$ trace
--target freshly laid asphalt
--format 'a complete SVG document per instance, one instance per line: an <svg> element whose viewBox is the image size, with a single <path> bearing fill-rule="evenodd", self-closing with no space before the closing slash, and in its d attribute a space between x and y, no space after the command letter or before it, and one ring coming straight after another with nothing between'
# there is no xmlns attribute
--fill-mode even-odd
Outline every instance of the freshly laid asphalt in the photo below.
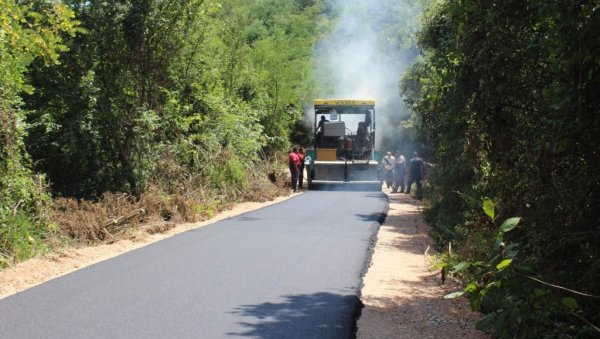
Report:
<svg viewBox="0 0 600 339"><path fill-rule="evenodd" d="M277 204L180 234L83 269L6 298L0 301L0 338L227 338L240 337L263 338L352 338L361 306L358 294L381 218L387 209L387 197L381 192L350 192L310 191Z"/></svg>

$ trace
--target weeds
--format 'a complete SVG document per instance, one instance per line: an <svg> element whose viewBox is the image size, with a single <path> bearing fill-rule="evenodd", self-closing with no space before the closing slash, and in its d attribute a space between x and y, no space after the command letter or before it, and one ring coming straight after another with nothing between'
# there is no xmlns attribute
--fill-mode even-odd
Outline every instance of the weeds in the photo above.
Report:
<svg viewBox="0 0 600 339"><path fill-rule="evenodd" d="M287 181L283 170L277 169L276 165L269 163L263 164L255 164L247 172L248 188L244 189L235 185L227 185L220 187L215 187L209 182L187 175L179 175L177 180L172 181L167 190L164 183L151 185L149 189L138 197L122 193L106 193L97 201L78 200L71 198L58 198L54 200L52 218L59 226L59 236L73 241L77 244L83 245L114 241L127 236L127 230L140 229L152 234L166 231L174 227L177 223L202 221L211 218L219 212L229 208L236 202L247 201L265 202L287 193L280 185ZM274 175L277 179L274 184L269 178ZM55 241L56 245L65 242Z"/></svg>
<svg viewBox="0 0 600 339"><path fill-rule="evenodd" d="M95 201L70 198L56 198L48 202L48 215L44 223L45 227L41 227L20 208L0 208L0 268L2 268L45 252L71 246L85 246L114 242L131 236L132 232L139 231L153 234L167 231L175 227L178 223L203 221L212 217L236 203L246 201L266 202L289 192L285 187L288 182L287 171L276 162L252 163L244 170L237 165L233 166L236 175L232 175L232 168L224 168L226 174L212 179L199 175L191 175L173 162L165 161L163 171L158 173L145 192L137 196L131 194L107 192ZM217 185L212 180L221 180Z"/></svg>
<svg viewBox="0 0 600 339"><path fill-rule="evenodd" d="M517 242L511 242L505 239L505 234L520 226L521 218L515 217L506 219L496 228L496 207L492 200L485 198L483 202L483 210L495 232L493 237L485 236L493 241L483 242L479 241L479 254L474 257L483 259L477 260L464 260L467 255L454 256L450 251L448 255L439 256L436 267L442 269L442 281L447 273L468 281L463 290L446 295L445 299L453 299L464 295L468 297L472 310L482 311L486 314L477 324L477 329L490 332L499 337L542 337L551 331L567 338L567 333L582 337L597 335L600 330L585 318L576 297L600 298L595 296L545 282L537 278L532 277L535 273L524 258L518 257L522 246ZM586 329L572 327L568 328L555 319L562 319L569 316L575 317L591 326ZM472 248L466 248L468 255L478 251ZM532 280L539 284L531 284ZM457 262L461 257L463 261Z"/></svg>

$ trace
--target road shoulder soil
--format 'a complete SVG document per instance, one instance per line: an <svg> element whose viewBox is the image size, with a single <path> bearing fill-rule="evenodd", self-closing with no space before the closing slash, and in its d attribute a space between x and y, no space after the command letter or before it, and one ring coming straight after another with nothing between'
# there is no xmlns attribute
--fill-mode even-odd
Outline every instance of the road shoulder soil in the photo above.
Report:
<svg viewBox="0 0 600 339"><path fill-rule="evenodd" d="M434 253L432 242L429 236L429 229L422 216L420 203L405 194L393 194L388 191L390 206L387 218L378 233L378 239L373 254L370 268L364 278L361 298L365 306L358 321L357 338L489 338L475 329L475 324L481 315L471 311L467 299L446 300L443 296L461 288L456 282L448 281L442 285L439 271L430 271L431 257Z"/></svg>

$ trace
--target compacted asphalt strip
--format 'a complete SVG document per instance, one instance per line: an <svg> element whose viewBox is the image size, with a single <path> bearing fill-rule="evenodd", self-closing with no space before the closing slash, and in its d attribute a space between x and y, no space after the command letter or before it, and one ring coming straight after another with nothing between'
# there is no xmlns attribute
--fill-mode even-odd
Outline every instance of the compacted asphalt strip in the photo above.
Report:
<svg viewBox="0 0 600 339"><path fill-rule="evenodd" d="M379 225L388 208L387 198L382 192L352 192L310 191L280 203L177 235L80 270L0 300L0 338L220 338L243 337L266 338L350 338L354 336L356 320L361 308L359 296L362 280Z"/></svg>

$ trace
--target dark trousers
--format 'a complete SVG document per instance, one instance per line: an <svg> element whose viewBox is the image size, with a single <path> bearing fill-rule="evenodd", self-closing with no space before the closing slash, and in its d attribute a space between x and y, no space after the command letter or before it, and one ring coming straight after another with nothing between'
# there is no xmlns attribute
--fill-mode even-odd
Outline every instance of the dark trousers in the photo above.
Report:
<svg viewBox="0 0 600 339"><path fill-rule="evenodd" d="M298 177L298 168L294 165L290 164L289 166L291 177L291 187L294 191L297 189Z"/></svg>
<svg viewBox="0 0 600 339"><path fill-rule="evenodd" d="M406 193L409 194L411 190L412 183L416 182L418 192L422 187L422 178L420 177L409 176L409 179L407 183L407 188Z"/></svg>
<svg viewBox="0 0 600 339"><path fill-rule="evenodd" d="M400 188L400 192L404 192L405 188L405 171L404 169L398 170L399 169L395 170L395 182L393 190L393 192L398 192L398 188Z"/></svg>
<svg viewBox="0 0 600 339"><path fill-rule="evenodd" d="M389 188L392 186L393 182L393 170L385 170L385 179L387 188Z"/></svg>
<svg viewBox="0 0 600 339"><path fill-rule="evenodd" d="M301 189L303 188L304 172L304 165L301 165L299 169L298 183L298 187Z"/></svg>

